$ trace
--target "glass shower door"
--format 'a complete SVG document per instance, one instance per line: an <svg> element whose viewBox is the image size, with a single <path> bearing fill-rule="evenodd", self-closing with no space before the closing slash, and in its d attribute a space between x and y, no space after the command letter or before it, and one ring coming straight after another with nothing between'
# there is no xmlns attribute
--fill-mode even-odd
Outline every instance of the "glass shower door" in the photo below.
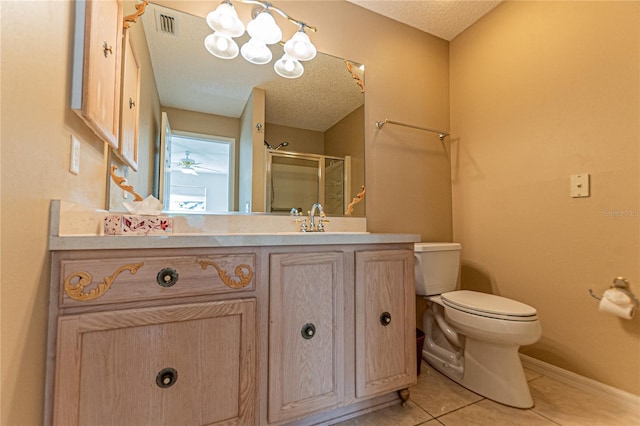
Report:
<svg viewBox="0 0 640 426"><path fill-rule="evenodd" d="M314 203L319 202L323 207L326 214L336 216L344 214L346 194L347 177L349 173L349 162L345 158L329 157L321 155L286 152L268 152L267 163L267 212L274 212L289 213L294 208L305 215Z"/></svg>
<svg viewBox="0 0 640 426"><path fill-rule="evenodd" d="M344 214L344 206L345 170L345 162L342 158L324 158L324 202L323 206L326 214L335 216Z"/></svg>
<svg viewBox="0 0 640 426"><path fill-rule="evenodd" d="M268 204L268 212L289 212L294 207L301 212L305 212L316 202L320 200L319 172L320 158L310 158L291 154L271 154Z"/></svg>

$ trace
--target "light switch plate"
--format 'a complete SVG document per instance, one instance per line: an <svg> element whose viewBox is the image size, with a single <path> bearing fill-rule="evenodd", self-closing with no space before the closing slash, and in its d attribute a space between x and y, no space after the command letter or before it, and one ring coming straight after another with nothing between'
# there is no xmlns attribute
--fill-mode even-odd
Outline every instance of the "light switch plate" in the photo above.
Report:
<svg viewBox="0 0 640 426"><path fill-rule="evenodd" d="M587 173L581 173L581 174L570 175L570 194L572 198L590 197L590 175Z"/></svg>
<svg viewBox="0 0 640 426"><path fill-rule="evenodd" d="M78 139L73 135L71 135L70 163L69 167L69 171L77 176L79 174L80 160L80 144Z"/></svg>

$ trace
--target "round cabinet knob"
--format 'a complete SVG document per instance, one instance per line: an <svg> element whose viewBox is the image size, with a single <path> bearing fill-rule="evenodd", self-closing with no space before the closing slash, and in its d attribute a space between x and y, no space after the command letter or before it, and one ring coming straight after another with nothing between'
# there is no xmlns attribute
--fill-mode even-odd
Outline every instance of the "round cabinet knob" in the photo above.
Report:
<svg viewBox="0 0 640 426"><path fill-rule="evenodd" d="M179 277L178 273L175 269L169 268L163 268L157 275L157 282L160 286L165 287L170 287L177 283Z"/></svg>
<svg viewBox="0 0 640 426"><path fill-rule="evenodd" d="M177 382L178 375L176 370L172 368L164 368L157 374L156 379L156 384L161 388L167 388L175 384L176 380Z"/></svg>
<svg viewBox="0 0 640 426"><path fill-rule="evenodd" d="M388 312L383 312L380 316L379 321L380 319L380 323L384 326L388 326L391 322L391 314Z"/></svg>
<svg viewBox="0 0 640 426"><path fill-rule="evenodd" d="M308 340L314 337L316 333L316 329L314 324L310 323L307 323L302 327L301 334L304 339Z"/></svg>

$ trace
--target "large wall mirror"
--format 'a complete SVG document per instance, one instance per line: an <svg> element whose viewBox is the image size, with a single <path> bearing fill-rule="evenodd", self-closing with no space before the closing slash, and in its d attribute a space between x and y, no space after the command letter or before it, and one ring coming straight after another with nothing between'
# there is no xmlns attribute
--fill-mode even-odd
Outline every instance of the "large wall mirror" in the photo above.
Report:
<svg viewBox="0 0 640 426"><path fill-rule="evenodd" d="M283 78L275 73L273 64L282 54L282 45L271 45L274 59L267 65L253 65L240 56L230 60L218 59L204 48L204 38L212 32L202 16L176 9L176 3L186 5L191 2L164 2L150 3L138 23L147 43L162 114L155 135L162 135L162 140L148 156L156 158L154 191L170 211L213 212L233 211L289 214L292 208L306 213L314 201L323 201L328 207L327 215L344 215L346 205L364 188L364 91L356 76L364 82L364 68L359 64L319 52L315 59L303 63L305 70L301 77L294 79ZM234 2L244 24L250 20L251 5ZM275 15L287 40L298 28ZM352 216L365 216L365 207L363 202L355 206ZM237 40L239 45L249 38L246 34Z"/></svg>

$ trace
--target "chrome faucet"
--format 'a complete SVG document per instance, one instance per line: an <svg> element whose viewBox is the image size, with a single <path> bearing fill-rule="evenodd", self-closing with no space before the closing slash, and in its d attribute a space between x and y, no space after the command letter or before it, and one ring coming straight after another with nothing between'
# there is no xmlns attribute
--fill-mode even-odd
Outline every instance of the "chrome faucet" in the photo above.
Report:
<svg viewBox="0 0 640 426"><path fill-rule="evenodd" d="M322 205L319 203L314 203L312 206L310 211L308 211L309 219L309 224L307 225L306 218L298 218L302 214L295 208L290 209L290 216L294 216L294 222L299 224L300 232L324 232L324 222L329 222L329 220L325 218L325 214ZM317 225L315 224L317 219Z"/></svg>
<svg viewBox="0 0 640 426"><path fill-rule="evenodd" d="M310 222L309 223L309 227L311 232L315 231L322 232L324 231L323 221L326 221L323 219L325 215L321 203L314 203L309 213ZM316 212L320 217L317 226L315 225Z"/></svg>

